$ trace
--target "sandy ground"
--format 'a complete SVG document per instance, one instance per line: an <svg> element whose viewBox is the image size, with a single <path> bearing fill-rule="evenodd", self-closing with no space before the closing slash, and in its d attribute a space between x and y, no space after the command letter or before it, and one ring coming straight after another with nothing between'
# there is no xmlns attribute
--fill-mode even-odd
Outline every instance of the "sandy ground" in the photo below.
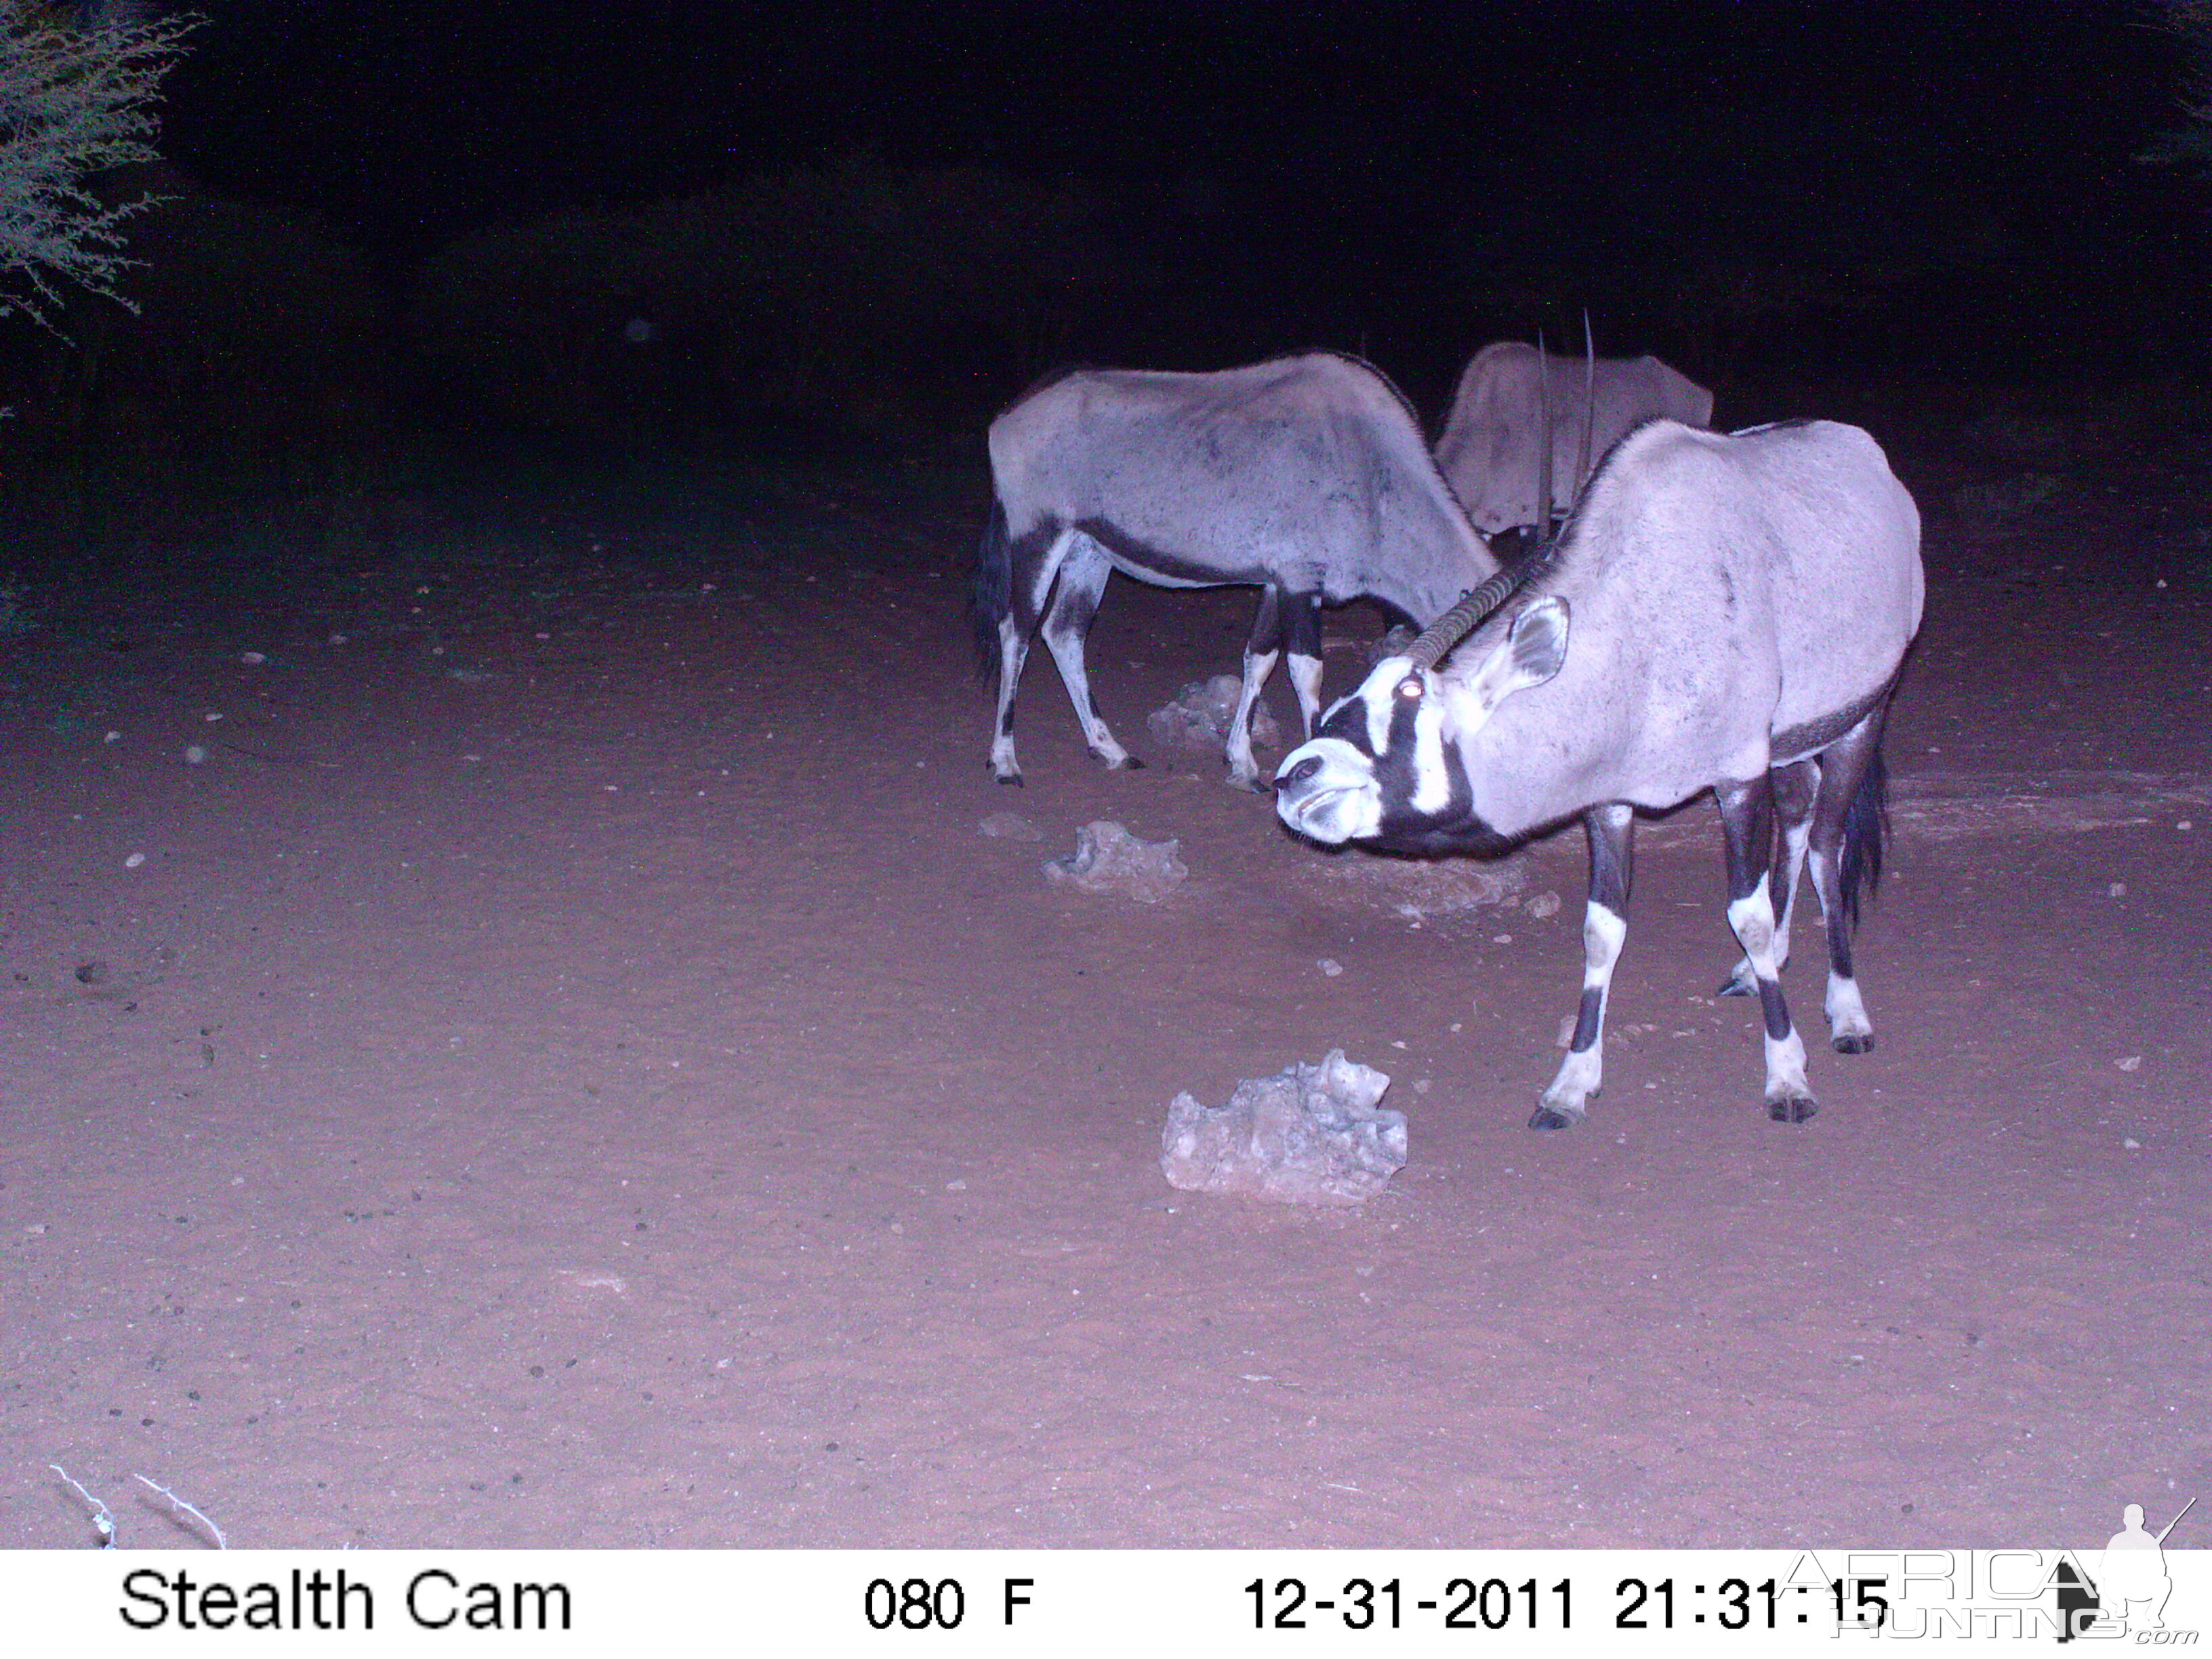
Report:
<svg viewBox="0 0 2212 1659"><path fill-rule="evenodd" d="M2212 1021L2207 1021L2212 607L2203 450L2082 489L2094 513L1960 522L1939 466L1912 476L1929 508L1930 619L1892 729L1899 840L1859 950L1877 1051L1813 1059L1820 1115L1800 1128L1765 1118L1754 1006L1709 997L1730 961L1711 809L1701 803L1645 834L1601 1100L1571 1133L1524 1128L1576 994L1582 848L1571 833L1483 873L1328 858L1292 841L1205 755L1158 752L1143 719L1188 678L1232 666L1249 600L1114 587L1093 639L1102 707L1151 769L1097 770L1042 653L1024 690L1024 792L994 787L959 612L978 509L913 511L894 485L691 519L586 499L422 502L367 571L284 590L236 565L130 582L8 647L0 1197L0 1546L86 1547L94 1535L57 1462L115 1506L127 1547L193 1540L131 1474L173 1485L246 1546L2098 1545L2130 1500L2162 1517L2212 1482ZM1413 1155L1388 1194L1354 1212L1314 1212L1175 1194L1156 1167L1164 1105L1341 1048L1392 1074ZM1157 908L1046 884L1038 868L1095 817L1180 842L1190 882ZM1373 617L1334 619L1330 687L1349 687ZM1816 930L1788 981L1820 1034ZM978 820L1012 809L1042 839L986 839Z"/></svg>

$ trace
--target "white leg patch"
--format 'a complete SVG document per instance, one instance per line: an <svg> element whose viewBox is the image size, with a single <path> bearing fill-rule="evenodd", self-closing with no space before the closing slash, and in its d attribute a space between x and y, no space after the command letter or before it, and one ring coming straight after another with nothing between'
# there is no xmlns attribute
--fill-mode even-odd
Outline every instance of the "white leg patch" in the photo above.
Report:
<svg viewBox="0 0 2212 1659"><path fill-rule="evenodd" d="M1790 826L1784 833L1784 884L1783 908L1776 925L1775 957L1778 970L1786 968L1790 957L1790 936L1796 893L1806 856L1810 830L1809 822Z"/></svg>
<svg viewBox="0 0 2212 1659"><path fill-rule="evenodd" d="M1286 666L1287 673L1294 689L1303 719L1305 738L1310 741L1318 720L1320 710L1320 693L1324 665L1321 659L1292 653L1288 656Z"/></svg>
<svg viewBox="0 0 2212 1659"><path fill-rule="evenodd" d="M1873 1046L1872 1027L1855 980L1838 976L1832 972L1828 980L1825 1005L1832 1034L1832 1044L1840 1052L1853 1053L1864 1052Z"/></svg>
<svg viewBox="0 0 2212 1659"><path fill-rule="evenodd" d="M990 750L990 765L995 777L1002 782L1019 780L1021 774L1009 727L1012 708L1027 648L1016 623L1010 615L999 622L1000 670L994 739Z"/></svg>
<svg viewBox="0 0 2212 1659"><path fill-rule="evenodd" d="M1130 757L1095 710L1088 687L1082 639L1073 635L1055 635L1048 627L1044 639L1060 670L1091 752L1111 769L1125 766Z"/></svg>
<svg viewBox="0 0 2212 1659"><path fill-rule="evenodd" d="M1764 1045L1766 1071L1765 1097L1769 1100L1810 1098L1810 1091L1806 1075L1806 1054L1802 1037L1793 1026L1789 1035L1784 1039L1765 1038Z"/></svg>
<svg viewBox="0 0 2212 1659"><path fill-rule="evenodd" d="M1586 907L1583 935L1585 969L1583 983L1585 1002L1594 990L1598 999L1596 1032L1589 1049L1571 1052L1540 1100L1540 1108L1573 1116L1585 1114L1588 1099L1601 1091L1603 1074L1604 1018L1609 994L1609 982L1626 939L1626 920L1605 906L1591 901Z"/></svg>
<svg viewBox="0 0 2212 1659"><path fill-rule="evenodd" d="M1587 1100L1600 1091L1602 1077L1602 1040L1589 1050L1568 1054L1552 1083L1540 1098L1540 1108L1577 1118L1585 1115Z"/></svg>
<svg viewBox="0 0 2212 1659"><path fill-rule="evenodd" d="M1779 982L1774 949L1776 933L1768 884L1762 880L1748 896L1729 904L1728 919L1758 980ZM1808 1108L1813 1098L1805 1075L1805 1049L1794 1024L1781 1039L1766 1034L1762 1022L1765 1074L1765 1097L1771 1108L1786 1103L1802 1103ZM1793 1107L1790 1115L1795 1118L1811 1115Z"/></svg>
<svg viewBox="0 0 2212 1659"><path fill-rule="evenodd" d="M1773 949L1775 935L1774 920L1766 884L1762 880L1749 896L1732 902L1727 908L1727 919L1757 977L1777 978Z"/></svg>
<svg viewBox="0 0 2212 1659"><path fill-rule="evenodd" d="M1252 710L1279 658L1278 652L1255 653L1246 651L1243 659L1243 678L1237 704L1226 742L1225 753L1231 785L1255 791L1261 787L1259 770L1251 744L1250 723Z"/></svg>

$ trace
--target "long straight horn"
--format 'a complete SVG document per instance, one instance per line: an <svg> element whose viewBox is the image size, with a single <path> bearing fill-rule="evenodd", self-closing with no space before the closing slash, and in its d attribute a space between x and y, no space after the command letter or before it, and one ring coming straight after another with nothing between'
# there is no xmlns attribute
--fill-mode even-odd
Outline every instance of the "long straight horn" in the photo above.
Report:
<svg viewBox="0 0 2212 1659"><path fill-rule="evenodd" d="M1583 489L1589 481L1594 447L1595 407L1595 362L1594 343L1589 313L1585 307L1583 314L1585 336L1584 420L1581 434L1577 461L1571 497L1577 501Z"/></svg>
<svg viewBox="0 0 2212 1659"><path fill-rule="evenodd" d="M1536 516L1534 527L1536 544L1540 546L1548 538L1553 510L1554 427L1549 395L1548 362L1543 335L1540 328L1538 343L1540 446L1539 449Z"/></svg>

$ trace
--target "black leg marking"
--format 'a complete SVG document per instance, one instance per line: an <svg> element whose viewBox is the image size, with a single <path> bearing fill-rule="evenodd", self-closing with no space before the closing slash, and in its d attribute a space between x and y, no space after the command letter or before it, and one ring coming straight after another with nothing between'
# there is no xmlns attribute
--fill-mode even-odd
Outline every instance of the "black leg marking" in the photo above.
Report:
<svg viewBox="0 0 2212 1659"><path fill-rule="evenodd" d="M1569 1052L1528 1122L1534 1129L1563 1128L1584 1115L1588 1100L1601 1091L1603 1069L1602 1036L1610 981L1626 935L1626 916L1632 869L1633 812L1626 804L1611 804L1589 810L1583 817L1589 853L1589 888L1583 933L1585 961L1583 988Z"/></svg>
<svg viewBox="0 0 2212 1659"><path fill-rule="evenodd" d="M1761 1001L1765 1028L1765 1098L1770 1116L1778 1121L1803 1122L1817 1109L1804 1077L1804 1047L1791 1022L1778 975L1776 927L1769 876L1774 846L1774 799L1771 774L1765 773L1746 782L1719 784L1716 788L1726 840L1729 922L1753 972Z"/></svg>
<svg viewBox="0 0 2212 1659"><path fill-rule="evenodd" d="M1606 992L1599 987L1586 987L1582 994L1577 1021L1570 1045L1570 1051L1577 1054L1588 1051L1595 1045L1601 1033Z"/></svg>
<svg viewBox="0 0 2212 1659"><path fill-rule="evenodd" d="M1826 1002L1834 1050L1855 1054L1870 1050L1875 1040L1855 979L1852 944L1857 911L1857 888L1862 877L1870 884L1880 868L1885 812L1885 781L1879 750L1887 702L1876 705L1823 754L1821 781L1808 842L1808 858L1814 888L1826 916L1830 968Z"/></svg>

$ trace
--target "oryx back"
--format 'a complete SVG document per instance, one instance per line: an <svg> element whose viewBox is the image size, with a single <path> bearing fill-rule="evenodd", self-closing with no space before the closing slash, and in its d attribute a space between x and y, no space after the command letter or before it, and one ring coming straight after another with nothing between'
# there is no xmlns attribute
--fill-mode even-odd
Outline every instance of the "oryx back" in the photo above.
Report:
<svg viewBox="0 0 2212 1659"><path fill-rule="evenodd" d="M1033 633L1052 650L1093 754L1111 767L1134 764L1092 707L1082 644L1111 571L1171 588L1250 584L1262 590L1225 747L1231 783L1261 787L1249 734L1253 705L1278 659L1285 660L1309 734L1318 714L1321 678L1320 606L1367 596L1426 621L1498 569L1429 453L1413 410L1377 372L1352 358L1316 352L1210 374L1083 370L1044 383L1000 416L988 433L997 500L978 562L975 614L983 644L999 660L1000 695L990 764L1001 782L1020 781L1011 733L1014 691Z"/></svg>
<svg viewBox="0 0 2212 1659"><path fill-rule="evenodd" d="M1368 366L1332 353L1312 353L1212 374L1083 369L1050 382L1003 414L990 428L989 447L999 497L1017 543L1051 525L1072 526L1098 540L1123 574L1166 586L1272 583L1337 602L1376 597L1423 619L1455 599L1468 570L1491 568L1423 443L1417 421L1397 392Z"/></svg>
<svg viewBox="0 0 2212 1659"><path fill-rule="evenodd" d="M1568 356L1547 355L1524 343L1506 341L1484 347L1463 371L1435 455L1476 528L1488 536L1542 521L1538 507L1542 441L1547 427L1546 389L1541 381L1548 362L1548 410L1553 455L1553 515L1571 507L1585 472L1620 439L1644 421L1661 416L1705 428L1711 420L1713 394L1654 356L1598 360L1587 366L1590 396L1585 400L1585 364Z"/></svg>
<svg viewBox="0 0 2212 1659"><path fill-rule="evenodd" d="M1503 702L1473 741L1474 808L1497 831L1514 835L1581 811L1600 798L1656 809L1674 805L1721 780L1752 777L1829 743L1887 690L1919 623L1923 595L1917 510L1872 438L1857 428L1811 421L1723 436L1664 420L1643 426L1612 451L1545 570L1531 582L1527 599L1557 593L1571 605L1576 646L1553 681ZM1459 649L1460 662L1477 664L1522 600ZM1516 755L1542 756L1541 764L1516 763Z"/></svg>

